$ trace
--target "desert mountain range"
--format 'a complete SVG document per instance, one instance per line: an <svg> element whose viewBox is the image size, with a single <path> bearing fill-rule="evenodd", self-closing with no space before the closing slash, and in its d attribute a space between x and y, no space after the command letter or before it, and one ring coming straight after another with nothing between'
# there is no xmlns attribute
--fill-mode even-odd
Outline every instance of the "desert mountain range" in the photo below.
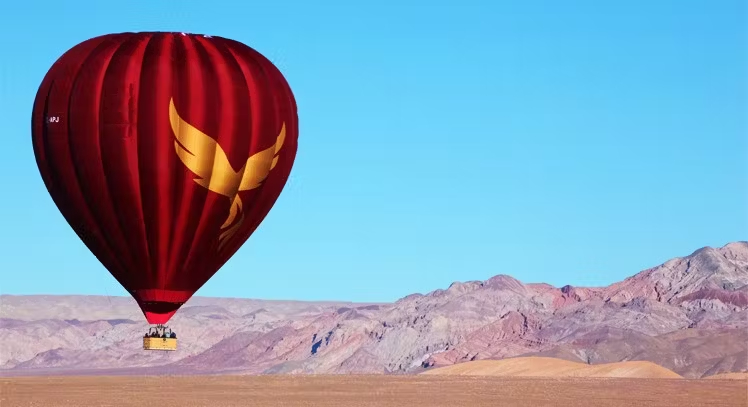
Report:
<svg viewBox="0 0 748 407"><path fill-rule="evenodd" d="M179 349L174 352L142 351L142 337L148 326L133 299L126 297L88 296L0 296L0 375L76 374L329 373L416 373L469 361L536 356L562 359L559 369L589 372L581 367L633 361L652 362L688 379L748 371L748 242L734 242L719 248L704 247L686 257L676 258L607 287L590 288L566 286L559 288L540 283L525 284L507 275L498 275L485 281L458 282L427 294L411 294L393 303L371 304L336 302L306 302L194 297L168 323L179 333ZM517 369L507 360L500 369Z"/></svg>

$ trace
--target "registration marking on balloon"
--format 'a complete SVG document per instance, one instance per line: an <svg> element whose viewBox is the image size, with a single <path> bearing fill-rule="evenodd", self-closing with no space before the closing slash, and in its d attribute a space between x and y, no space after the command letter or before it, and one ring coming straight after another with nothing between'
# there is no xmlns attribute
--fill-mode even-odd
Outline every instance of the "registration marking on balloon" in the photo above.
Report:
<svg viewBox="0 0 748 407"><path fill-rule="evenodd" d="M278 154L283 144L286 133L284 122L274 145L250 156L242 167L237 172L232 167L225 152L216 140L196 128L181 118L171 98L169 107L169 116L172 130L175 137L174 143L176 152L182 163L199 178L194 178L194 182L210 191L228 197L232 202L227 219L220 228L222 232L219 236L219 251L237 231L244 219L241 199L237 192L251 190L259 187L276 165L278 160ZM238 213L239 218L235 221Z"/></svg>

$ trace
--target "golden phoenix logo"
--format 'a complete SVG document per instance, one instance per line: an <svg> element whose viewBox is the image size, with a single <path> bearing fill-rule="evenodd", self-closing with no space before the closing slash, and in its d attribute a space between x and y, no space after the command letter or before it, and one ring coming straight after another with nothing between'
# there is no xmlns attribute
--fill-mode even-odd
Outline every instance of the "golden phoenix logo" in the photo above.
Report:
<svg viewBox="0 0 748 407"><path fill-rule="evenodd" d="M224 151L217 141L196 128L181 118L176 110L173 99L170 100L169 113L171 127L176 138L174 142L177 155L185 166L199 178L193 179L197 184L211 191L227 197L232 200L228 217L221 227L222 232L219 237L219 251L228 239L234 235L244 220L241 199L237 192L251 190L260 186L278 162L278 153L284 142L286 132L284 122L274 145L249 157L243 167L237 171L233 169ZM234 224L237 213L241 216Z"/></svg>

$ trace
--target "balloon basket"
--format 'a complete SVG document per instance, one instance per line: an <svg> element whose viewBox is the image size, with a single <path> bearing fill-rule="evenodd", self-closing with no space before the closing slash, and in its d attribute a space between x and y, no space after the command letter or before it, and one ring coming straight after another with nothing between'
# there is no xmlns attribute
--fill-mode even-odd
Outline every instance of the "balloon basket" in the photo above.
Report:
<svg viewBox="0 0 748 407"><path fill-rule="evenodd" d="M148 333L143 338L143 350L174 351L177 349L177 340L176 336L171 329L162 325L158 325L158 326L150 328Z"/></svg>
<svg viewBox="0 0 748 407"><path fill-rule="evenodd" d="M143 338L143 350L151 350L174 351L177 349L177 339L169 338Z"/></svg>

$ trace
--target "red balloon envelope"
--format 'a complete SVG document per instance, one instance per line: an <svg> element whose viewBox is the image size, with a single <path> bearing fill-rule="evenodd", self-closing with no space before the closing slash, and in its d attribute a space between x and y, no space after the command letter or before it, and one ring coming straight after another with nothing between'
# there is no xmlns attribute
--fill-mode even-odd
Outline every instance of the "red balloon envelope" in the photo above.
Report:
<svg viewBox="0 0 748 407"><path fill-rule="evenodd" d="M35 99L32 120L33 147L42 179L59 210L88 248L137 301L150 324L164 324L244 243L271 209L288 179L296 155L298 131L296 104L286 80L272 63L247 45L225 38L179 33L122 33L101 36L84 41L63 54L46 74Z"/></svg>

